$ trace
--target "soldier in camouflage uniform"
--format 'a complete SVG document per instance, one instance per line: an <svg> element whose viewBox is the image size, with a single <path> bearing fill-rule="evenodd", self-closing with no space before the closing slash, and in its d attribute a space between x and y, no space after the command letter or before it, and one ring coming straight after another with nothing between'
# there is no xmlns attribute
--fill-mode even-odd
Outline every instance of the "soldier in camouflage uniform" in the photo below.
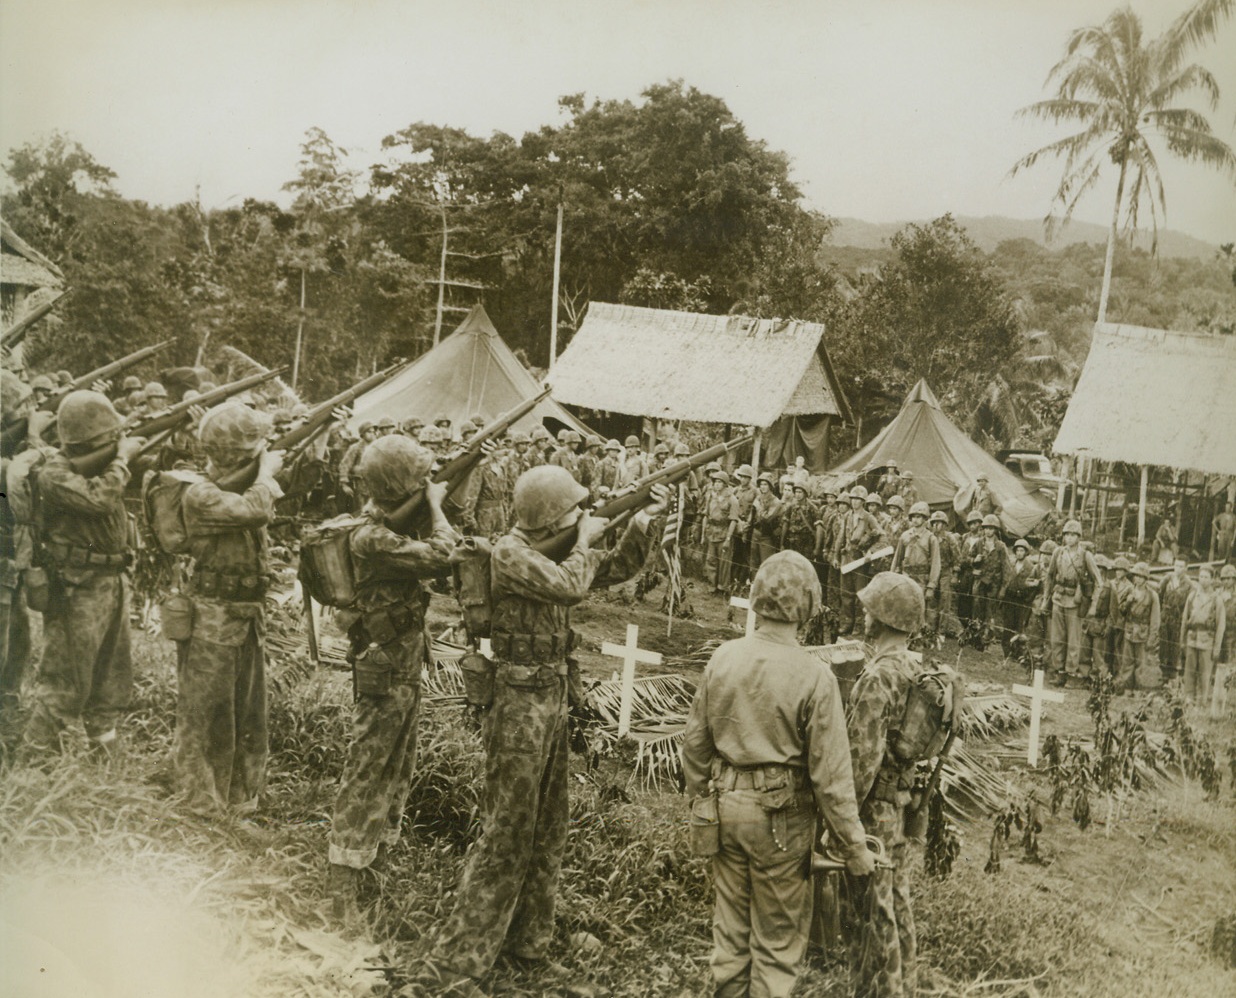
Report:
<svg viewBox="0 0 1236 998"><path fill-rule="evenodd" d="M363 457L360 470L372 499L362 513L363 523L350 533L349 548L357 594L354 606L341 613L340 624L347 629L354 672L356 701L353 714L352 736L332 817L329 850L331 888L336 916L346 920L355 916L357 875L374 861L380 845L392 846L397 842L415 763L421 672L430 651L424 616L429 597L420 580L449 574L449 556L459 539L441 510L447 485L427 482L434 455L405 437L393 436L376 440ZM422 488L431 517L431 535L423 540L395 533L384 524L384 512L395 509Z"/></svg>
<svg viewBox="0 0 1236 998"><path fill-rule="evenodd" d="M763 562L752 585L751 602L757 617L755 634L724 643L713 653L691 707L682 752L687 792L693 799L692 812L717 810L717 837L702 854L711 855L716 892L711 964L716 996L789 996L807 946L812 904L812 882L806 875L820 814L846 858L848 869L856 876L870 875L875 865L858 818L840 693L832 673L800 648L796 630L816 614L822 597L812 564L796 552L782 551Z"/></svg>
<svg viewBox="0 0 1236 998"><path fill-rule="evenodd" d="M12 457L0 457L0 599L0 731L15 718L19 692L32 652L29 612L22 583L24 571L31 566L31 515L27 475L33 462L40 459L43 452L32 447ZM30 389L14 374L6 370L0 373L0 420L4 425L27 414Z"/></svg>
<svg viewBox="0 0 1236 998"><path fill-rule="evenodd" d="M507 524L506 496L509 489L505 459L495 452L485 457L471 479L476 482L464 520L465 528L481 536L495 538L506 532Z"/></svg>
<svg viewBox="0 0 1236 998"><path fill-rule="evenodd" d="M27 745L34 752L54 750L65 727L81 717L94 750L107 753L116 739L116 719L129 702L132 684L129 624L129 584L124 572L131 555L130 529L122 497L130 476L128 461L140 447L140 439L121 437L122 420L105 395L91 391L76 391L66 397L57 411L61 451L52 455L33 473L32 486L40 554L35 555L49 575L50 602L43 614L44 647L38 676L35 707L24 734ZM114 456L100 471L84 465L86 455L114 446Z"/></svg>
<svg viewBox="0 0 1236 998"><path fill-rule="evenodd" d="M591 548L604 524L578 509L587 492L563 468L549 467L527 471L516 485L514 511L518 525L494 545L491 562L491 638L496 668L493 701L482 723L486 762L481 838L471 847L452 913L445 922L429 962L429 973L438 978L438 994L480 995L475 980L487 974L500 953L559 977L567 971L545 959L553 933L556 889L568 831L568 687L579 696L578 663L568 657L571 645L570 608L584 599L590 590L626 580L643 565L649 549L648 525L663 509L668 490L656 487L654 505L638 513L611 553ZM560 564L534 550L534 543L575 525L578 541Z"/></svg>
<svg viewBox="0 0 1236 998"><path fill-rule="evenodd" d="M206 480L189 485L183 497L183 517L194 567L188 589L193 608L191 637L178 643L179 658L175 766L178 781L194 810L207 813L231 806L243 812L253 811L265 784L268 751L264 648L266 588L270 578L267 529L283 491L274 479L282 465L282 453L266 451L269 417L238 403L228 403L207 412L199 424L199 439L207 459ZM257 472L250 484L222 484L257 458Z"/></svg>
<svg viewBox="0 0 1236 998"><path fill-rule="evenodd" d="M916 992L916 936L910 897L908 842L905 833L905 807L909 803L915 765L899 760L890 749L889 732L900 724L917 670L906 645L910 635L921 628L924 618L924 596L920 585L903 575L881 572L857 595L863 606L869 653L868 662L850 694L847 719L855 792L864 829L881 840L893 869L879 869L871 878L848 877L848 909L851 979L854 994L860 998L913 998Z"/></svg>

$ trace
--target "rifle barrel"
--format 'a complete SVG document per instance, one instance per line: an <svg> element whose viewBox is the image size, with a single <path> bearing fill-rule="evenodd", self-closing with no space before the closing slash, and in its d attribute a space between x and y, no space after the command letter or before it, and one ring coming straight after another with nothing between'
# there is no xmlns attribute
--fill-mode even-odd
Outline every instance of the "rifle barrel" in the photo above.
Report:
<svg viewBox="0 0 1236 998"><path fill-rule="evenodd" d="M193 407L210 408L235 395L273 379L285 373L289 368L284 367L254 374L211 390L192 399L179 402L166 410L150 415L129 429L128 435L148 437L177 426L188 418Z"/></svg>

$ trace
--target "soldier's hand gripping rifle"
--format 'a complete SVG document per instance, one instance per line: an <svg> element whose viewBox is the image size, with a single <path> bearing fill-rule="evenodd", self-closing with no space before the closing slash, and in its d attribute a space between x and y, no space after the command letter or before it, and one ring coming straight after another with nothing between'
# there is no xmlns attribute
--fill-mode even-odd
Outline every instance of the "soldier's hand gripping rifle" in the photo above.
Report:
<svg viewBox="0 0 1236 998"><path fill-rule="evenodd" d="M0 334L0 346L7 350L11 350L22 343L31 329L71 292L71 288L65 290L50 300L39 306Z"/></svg>
<svg viewBox="0 0 1236 998"><path fill-rule="evenodd" d="M235 395L257 386L285 372L287 367L252 375L209 391L140 420L136 424L125 429L125 436L129 438L141 438L143 442L129 458L134 461L163 443L172 433L190 420L196 408L208 409ZM75 469L87 478L97 474L116 456L116 444L110 444L72 459Z"/></svg>
<svg viewBox="0 0 1236 998"><path fill-rule="evenodd" d="M695 469L703 466L752 441L752 434L726 442L722 442L697 454L662 468L637 481L603 503L592 512L593 517L609 521L601 536L609 533L626 522L637 512L654 501L652 490L653 485L672 486L683 480ZM577 541L577 528L573 526L532 545L536 550L557 562L566 557Z"/></svg>
<svg viewBox="0 0 1236 998"><path fill-rule="evenodd" d="M447 484L446 496L447 500L464 488L472 474L478 467L485 453L482 445L497 438L549 396L551 389L546 385L538 395L525 401L482 428L459 454L449 460L431 477L433 482ZM423 490L418 490L399 507L386 516L386 524L391 530L400 533L424 532L429 523Z"/></svg>
<svg viewBox="0 0 1236 998"><path fill-rule="evenodd" d="M89 372L74 380L70 385L51 394L39 408L45 412L55 413L63 400L70 392L89 388L98 381L107 381L154 356L171 344L173 340L168 340L140 349L117 360ZM15 420L4 428L0 441L4 453L11 453L27 435L29 420L23 417ZM42 426L41 433L49 432L53 423L49 422Z"/></svg>

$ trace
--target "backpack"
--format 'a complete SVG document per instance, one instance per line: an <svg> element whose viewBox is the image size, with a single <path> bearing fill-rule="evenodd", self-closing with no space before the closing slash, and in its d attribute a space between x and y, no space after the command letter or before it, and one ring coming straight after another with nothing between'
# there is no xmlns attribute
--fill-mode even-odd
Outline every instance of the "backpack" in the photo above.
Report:
<svg viewBox="0 0 1236 998"><path fill-rule="evenodd" d="M889 748L899 762L907 764L927 760L940 755L954 730L958 727L964 696L964 682L959 674L950 667L942 665L919 671L911 682L904 712L899 726L889 732Z"/></svg>
<svg viewBox="0 0 1236 998"><path fill-rule="evenodd" d="M187 527L184 518L183 498L190 486L205 480L199 473L184 470L150 472L143 482L141 495L143 511L148 525L160 548L168 554L183 554L189 551Z"/></svg>
<svg viewBox="0 0 1236 998"><path fill-rule="evenodd" d="M306 528L302 536L298 577L306 592L319 604L337 608L349 608L357 597L356 579L350 549L351 536L356 528L369 522L365 517L343 514L327 520L317 526Z"/></svg>

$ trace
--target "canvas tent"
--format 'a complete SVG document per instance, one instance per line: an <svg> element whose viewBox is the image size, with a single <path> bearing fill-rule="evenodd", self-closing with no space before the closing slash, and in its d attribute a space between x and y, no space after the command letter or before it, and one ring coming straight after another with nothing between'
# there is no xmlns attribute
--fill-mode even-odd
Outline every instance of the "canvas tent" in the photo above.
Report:
<svg viewBox="0 0 1236 998"><path fill-rule="evenodd" d="M450 418L455 427L475 413L489 421L541 392L541 387L501 338L481 304L474 306L456 330L399 374L357 400L351 426L389 416L399 422L416 416L428 424L442 414ZM563 426L589 434L587 427L550 397L515 425L527 432L540 422L553 433Z"/></svg>
<svg viewBox="0 0 1236 998"><path fill-rule="evenodd" d="M986 473L991 491L1002 508L1001 518L1005 531L1014 536L1023 536L1030 532L1053 507L1037 492L1028 492L1025 484L961 431L942 411L934 394L924 380L920 380L910 392L897 416L871 441L850 458L830 470L829 475L847 478L885 467L894 460L901 470L912 470L919 499L935 506L950 504L958 513L967 508L977 475Z"/></svg>
<svg viewBox="0 0 1236 998"><path fill-rule="evenodd" d="M818 323L728 315L721 316L593 302L569 345L556 362L550 378L559 401L596 410L666 420L685 420L773 429L765 436L765 464L790 463L801 453L814 468L821 471L829 424L835 419L849 420L851 413L823 343L824 327Z"/></svg>

